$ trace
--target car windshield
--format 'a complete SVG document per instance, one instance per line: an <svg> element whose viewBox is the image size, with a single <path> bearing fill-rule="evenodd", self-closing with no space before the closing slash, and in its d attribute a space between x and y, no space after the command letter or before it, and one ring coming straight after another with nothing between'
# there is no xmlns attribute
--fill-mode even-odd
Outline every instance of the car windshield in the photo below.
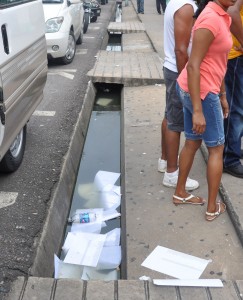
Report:
<svg viewBox="0 0 243 300"><path fill-rule="evenodd" d="M47 4L58 4L63 3L63 0L42 0L42 3Z"/></svg>

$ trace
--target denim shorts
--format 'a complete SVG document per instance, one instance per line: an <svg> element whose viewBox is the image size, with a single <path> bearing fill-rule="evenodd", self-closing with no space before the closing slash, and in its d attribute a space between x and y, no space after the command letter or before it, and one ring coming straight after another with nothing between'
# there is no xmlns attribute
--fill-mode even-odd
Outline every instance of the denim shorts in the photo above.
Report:
<svg viewBox="0 0 243 300"><path fill-rule="evenodd" d="M191 140L203 140L207 147L213 147L223 145L225 140L224 134L223 115L222 109L220 101L218 94L208 93L204 100L202 100L202 104L203 112L206 122L206 128L204 134L197 134L192 131L193 124L192 121L192 116L193 108L191 99L189 94L181 89L177 83L177 90L180 96L183 105L184 119L184 123L185 135L186 139Z"/></svg>
<svg viewBox="0 0 243 300"><path fill-rule="evenodd" d="M166 90L166 107L165 116L167 121L167 125L168 127L171 131L180 132L184 131L184 126L183 109L182 104L176 89L176 84L178 76L178 73L172 71L164 67L163 69L165 82Z"/></svg>

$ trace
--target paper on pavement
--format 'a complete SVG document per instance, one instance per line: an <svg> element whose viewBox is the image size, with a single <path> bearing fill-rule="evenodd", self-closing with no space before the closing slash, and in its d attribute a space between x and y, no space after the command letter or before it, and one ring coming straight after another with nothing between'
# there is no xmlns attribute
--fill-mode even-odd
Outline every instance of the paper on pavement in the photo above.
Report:
<svg viewBox="0 0 243 300"><path fill-rule="evenodd" d="M161 246L157 246L151 254L146 258L142 264L145 267L153 270L159 272L163 273L176 278L183 279L197 279L199 278L209 262L212 260L207 260L203 259L167 248Z"/></svg>
<svg viewBox="0 0 243 300"><path fill-rule="evenodd" d="M154 279L153 282L155 285L168 286L184 286L207 287L223 287L223 284L221 280L219 279L188 279L184 280L178 279Z"/></svg>

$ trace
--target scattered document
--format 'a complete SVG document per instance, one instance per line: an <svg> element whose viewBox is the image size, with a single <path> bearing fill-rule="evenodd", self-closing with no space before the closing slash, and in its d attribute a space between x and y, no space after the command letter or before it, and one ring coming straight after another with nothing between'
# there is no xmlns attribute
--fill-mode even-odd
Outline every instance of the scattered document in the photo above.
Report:
<svg viewBox="0 0 243 300"><path fill-rule="evenodd" d="M62 261L55 255L54 256L54 278L56 279L61 278L65 278L80 279L82 275L83 271L83 266L70 264L67 264Z"/></svg>
<svg viewBox="0 0 243 300"><path fill-rule="evenodd" d="M63 262L73 264L84 265L94 267L96 267L103 247L106 239L106 235L100 234L89 233L77 232L69 232L63 246L63 251L67 253Z"/></svg>
<svg viewBox="0 0 243 300"><path fill-rule="evenodd" d="M120 173L109 172L105 171L98 171L95 176L94 181L94 183L98 191L103 191L107 192L112 190L116 182L120 176Z"/></svg>
<svg viewBox="0 0 243 300"><path fill-rule="evenodd" d="M104 247L119 246L120 244L121 229L120 228L116 228L112 230L106 234L106 239L104 245Z"/></svg>
<svg viewBox="0 0 243 300"><path fill-rule="evenodd" d="M207 260L186 254L160 246L157 246L151 254L146 258L142 264L145 267L161 273L163 273L176 278L183 279L198 279L201 275L208 264L212 260Z"/></svg>
<svg viewBox="0 0 243 300"><path fill-rule="evenodd" d="M159 279L154 279L153 282L155 285L166 286L179 286L198 287L223 287L223 284L221 280L219 279L189 279L185 280L175 279L163 279L165 280Z"/></svg>
<svg viewBox="0 0 243 300"><path fill-rule="evenodd" d="M94 268L84 266L83 273L81 279L84 280L103 280L105 281L118 280L118 271L116 270L97 270Z"/></svg>
<svg viewBox="0 0 243 300"><path fill-rule="evenodd" d="M100 234L101 230L102 226L103 228L103 223L99 222L94 222L92 223L86 223L82 224L78 223L73 223L71 227L71 232L80 232L95 233Z"/></svg>
<svg viewBox="0 0 243 300"><path fill-rule="evenodd" d="M118 268L121 262L121 246L113 246L109 247L103 247L99 260L97 266L97 270L101 270L114 269Z"/></svg>
<svg viewBox="0 0 243 300"><path fill-rule="evenodd" d="M99 200L102 206L106 210L114 210L120 206L121 200L121 196L122 195L118 194L112 190L109 191L100 193L99 196Z"/></svg>

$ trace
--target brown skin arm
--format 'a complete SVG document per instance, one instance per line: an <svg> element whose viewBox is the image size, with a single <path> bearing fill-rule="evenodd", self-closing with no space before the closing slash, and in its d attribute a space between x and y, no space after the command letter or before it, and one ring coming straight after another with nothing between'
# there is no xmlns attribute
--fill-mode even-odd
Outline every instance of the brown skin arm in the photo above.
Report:
<svg viewBox="0 0 243 300"><path fill-rule="evenodd" d="M225 89L226 91L224 79L221 85L220 92L221 96L220 94L220 100L223 113L224 118L227 118L228 116L229 110L229 106L227 101L226 94Z"/></svg>
<svg viewBox="0 0 243 300"><path fill-rule="evenodd" d="M193 126L192 130L197 134L201 134L205 131L206 123L203 112L202 107L200 95L200 67L201 63L205 56L211 44L214 39L214 36L210 30L206 29L199 29L194 32L194 34L191 54L188 63L187 67L188 79L188 86L190 95L192 100L193 110L193 116L192 120L193 122Z"/></svg>
<svg viewBox="0 0 243 300"><path fill-rule="evenodd" d="M237 1L233 6L229 7L227 11L230 16L231 16L232 20L231 28L230 29L232 34L234 35L241 45L241 51L243 51L242 46L243 48L243 27L240 15L240 13L239 13L243 4L243 0L237 0Z"/></svg>
<svg viewBox="0 0 243 300"><path fill-rule="evenodd" d="M174 14L174 25L175 47L175 51L178 73L180 73L185 66L188 60L188 56L187 51L190 40L191 32L194 20L193 17L194 12L193 9L192 5L188 4L187 4L183 6Z"/></svg>

